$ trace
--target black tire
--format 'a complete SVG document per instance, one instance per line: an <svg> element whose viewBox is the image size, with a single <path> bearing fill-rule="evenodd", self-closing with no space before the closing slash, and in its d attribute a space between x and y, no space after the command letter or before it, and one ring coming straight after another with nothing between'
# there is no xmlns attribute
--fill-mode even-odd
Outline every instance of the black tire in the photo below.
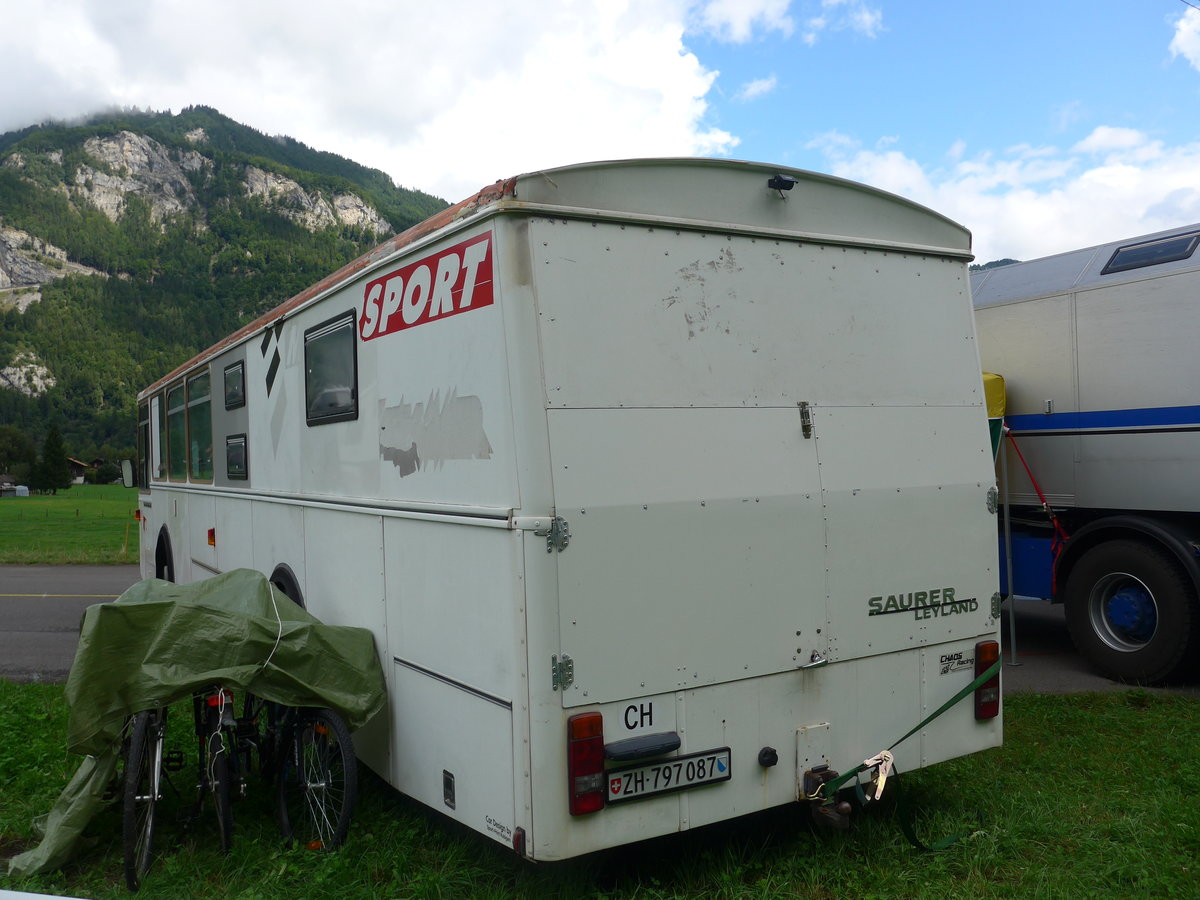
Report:
<svg viewBox="0 0 1200 900"><path fill-rule="evenodd" d="M218 729L210 733L207 740L208 754L208 775L212 792L217 821L221 854L228 854L232 848L233 828L232 797L232 769L229 756L230 748L222 730Z"/></svg>
<svg viewBox="0 0 1200 900"><path fill-rule="evenodd" d="M1134 540L1114 540L1089 549L1071 571L1065 593L1067 625L1079 653L1094 666L1117 680L1141 684L1156 684L1170 678L1185 666L1199 626L1194 588L1175 559L1162 549Z"/></svg>
<svg viewBox="0 0 1200 900"><path fill-rule="evenodd" d="M357 797L357 763L348 728L340 716L328 709L306 709L299 712L286 739L285 754L279 773L279 817L281 833L286 841L305 849L327 851L338 849L346 838Z"/></svg>
<svg viewBox="0 0 1200 900"><path fill-rule="evenodd" d="M132 723L126 760L123 805L122 836L125 878L129 890L137 892L153 858L156 810L161 773L156 770L161 763L164 730L159 714L145 710L135 715Z"/></svg>

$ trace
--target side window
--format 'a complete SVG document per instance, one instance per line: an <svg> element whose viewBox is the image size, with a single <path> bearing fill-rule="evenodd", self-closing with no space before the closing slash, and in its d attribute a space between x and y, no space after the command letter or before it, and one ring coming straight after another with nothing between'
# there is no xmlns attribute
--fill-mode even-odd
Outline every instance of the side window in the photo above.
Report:
<svg viewBox="0 0 1200 900"><path fill-rule="evenodd" d="M167 417L167 460L168 475L171 480L185 480L187 473L187 438L185 416L184 391L182 384L168 390L166 397Z"/></svg>
<svg viewBox="0 0 1200 900"><path fill-rule="evenodd" d="M358 414L355 312L352 310L305 331L305 362L306 421L310 426L357 419Z"/></svg>
<svg viewBox="0 0 1200 900"><path fill-rule="evenodd" d="M187 428L190 462L189 475L192 480L209 481L213 479L213 451L211 405L211 378L208 372L187 379Z"/></svg>
<svg viewBox="0 0 1200 900"><path fill-rule="evenodd" d="M137 482L140 489L145 490L149 489L151 466L151 438L150 405L148 401L138 404L137 452L138 460L138 477Z"/></svg>
<svg viewBox="0 0 1200 900"><path fill-rule="evenodd" d="M152 425L157 422L157 442L154 448L153 457L154 462L153 473L155 478L161 480L167 478L168 440L168 422L165 405L165 396L160 393L153 398Z"/></svg>
<svg viewBox="0 0 1200 900"><path fill-rule="evenodd" d="M1115 251L1102 271L1102 275L1186 259L1192 255L1200 242L1200 231L1174 236L1121 247Z"/></svg>
<svg viewBox="0 0 1200 900"><path fill-rule="evenodd" d="M226 474L228 478L243 480L248 479L247 439L245 434L226 436Z"/></svg>
<svg viewBox="0 0 1200 900"><path fill-rule="evenodd" d="M245 406L246 401L245 392L244 363L240 361L229 366L224 369L224 403L226 411Z"/></svg>

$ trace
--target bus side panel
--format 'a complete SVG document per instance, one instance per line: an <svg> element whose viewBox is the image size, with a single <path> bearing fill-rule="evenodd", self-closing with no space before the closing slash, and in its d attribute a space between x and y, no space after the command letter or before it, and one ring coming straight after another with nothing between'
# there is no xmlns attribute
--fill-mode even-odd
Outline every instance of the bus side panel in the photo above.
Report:
<svg viewBox="0 0 1200 900"><path fill-rule="evenodd" d="M256 537L253 527L253 501L234 497L223 497L217 505L216 514L216 562L222 573L241 568L254 568L254 544Z"/></svg>
<svg viewBox="0 0 1200 900"><path fill-rule="evenodd" d="M304 548L307 608L325 624L368 628L375 637L376 652L381 661L386 660L387 630L383 566L382 521L375 515L316 508L304 509ZM390 768L389 740L391 724L387 708L354 734L356 753L376 772L386 777ZM384 665L385 675L391 676L391 666Z"/></svg>
<svg viewBox="0 0 1200 900"><path fill-rule="evenodd" d="M1200 269L1188 272L1077 292L1076 302L1080 410L1155 410L1173 407L1194 407L1190 422L1195 422L1196 347L1200 344L1200 316L1196 315L1196 298L1200 291ZM1200 433L1193 428L1173 432L1109 434L1085 434L1079 438L1079 457L1075 465L1078 506L1092 508L1143 509L1191 511L1200 509L1200 480L1194 476L1200 457ZM1110 419L1110 427L1121 423Z"/></svg>
<svg viewBox="0 0 1200 900"><path fill-rule="evenodd" d="M518 773L525 778L523 726L514 730L513 710L524 711L528 680L524 660L524 610L520 531L465 524L389 519L383 522L388 647L379 649L386 666L392 670L393 783L399 788L473 828L501 840L511 840ZM453 808L442 799L444 771L452 775L460 799Z"/></svg>
<svg viewBox="0 0 1200 900"><path fill-rule="evenodd" d="M975 309L980 353L983 369L1004 375L1007 404L1006 416L1044 416L1049 402L1054 414L1078 412L1074 355L1073 314L1070 294ZM1021 450L1053 505L1075 505L1073 454L1078 439L1070 435L1022 438L1018 435ZM1012 502L1017 505L1038 505L1040 501L1015 452L1008 453L1007 482Z"/></svg>

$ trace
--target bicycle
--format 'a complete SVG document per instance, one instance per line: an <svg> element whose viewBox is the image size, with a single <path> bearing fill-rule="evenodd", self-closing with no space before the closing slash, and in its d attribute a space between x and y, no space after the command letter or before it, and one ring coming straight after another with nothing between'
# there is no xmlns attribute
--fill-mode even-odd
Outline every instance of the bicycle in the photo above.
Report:
<svg viewBox="0 0 1200 900"><path fill-rule="evenodd" d="M221 854L228 854L232 848L233 830L233 799L244 797L246 788L245 772L249 769L248 748L237 718L233 715L234 701L232 690L216 685L193 695L193 714L198 745L197 798L189 821L194 821L199 818L207 796L211 794L216 815Z"/></svg>
<svg viewBox="0 0 1200 900"><path fill-rule="evenodd" d="M256 755L258 772L265 782L277 781L277 814L280 831L286 842L312 850L334 851L345 841L357 798L357 763L347 724L331 709L283 706L247 694L241 717L233 715L234 697L228 689L215 685L192 696L197 753L196 799L184 827L198 820L210 794L215 808L221 853L230 852L233 834L233 800L244 797ZM119 786L123 800L122 833L125 879L130 891L138 891L153 859L158 807L169 780L168 773L184 769L184 753L165 749L167 708L139 712L128 719L122 750L126 768Z"/></svg>
<svg viewBox="0 0 1200 900"><path fill-rule="evenodd" d="M167 711L162 708L138 713L131 717L126 738L125 767L123 795L122 834L125 878L129 890L137 892L152 860L155 829L155 813L162 789L164 768L168 761L164 754L164 746Z"/></svg>
<svg viewBox="0 0 1200 900"><path fill-rule="evenodd" d="M257 749L261 776L268 782L276 779L278 823L285 842L311 850L332 851L341 846L347 835L357 799L357 762L348 727L340 715L327 708L292 707L248 697L240 731L243 736L243 747Z"/></svg>
<svg viewBox="0 0 1200 900"><path fill-rule="evenodd" d="M165 749L168 710L163 707L135 713L127 722L123 741L124 775L119 786L122 800L122 845L125 880L131 891L137 892L153 860L158 808L169 780L167 773L184 769L183 752ZM244 780L241 775L242 742L237 738L236 722L229 713L233 694L217 685L193 696L194 723L198 739L197 798L189 822L197 818L208 794L213 796L222 853L228 853L232 843L232 801L235 783L239 794L244 793Z"/></svg>

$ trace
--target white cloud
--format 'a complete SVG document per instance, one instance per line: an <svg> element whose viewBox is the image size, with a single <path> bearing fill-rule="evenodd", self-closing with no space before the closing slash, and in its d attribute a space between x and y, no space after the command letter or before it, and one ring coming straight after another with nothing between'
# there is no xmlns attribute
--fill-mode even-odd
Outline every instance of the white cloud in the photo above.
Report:
<svg viewBox="0 0 1200 900"><path fill-rule="evenodd" d="M1104 126L1099 126L1083 140L1076 144L1073 150L1080 153L1102 153L1114 151L1126 150L1144 145L1146 138L1141 132L1127 128Z"/></svg>
<svg viewBox="0 0 1200 900"><path fill-rule="evenodd" d="M738 101L747 102L756 99L772 92L777 86L778 81L775 75L765 78L753 80L744 84L736 93L734 99Z"/></svg>
<svg viewBox="0 0 1200 900"><path fill-rule="evenodd" d="M400 182L456 201L497 178L540 167L590 159L648 155L722 155L738 145L735 136L710 124L707 97L717 75L683 44L688 26L704 28L721 40L739 41L764 31L788 32L787 0L714 1L699 5L689 0L539 0L507 6L502 15L484 16L470 0L429 4L415 0L255 0L210 0L202 4L180 0L58 0L51 8L39 3L6 4L6 32L23 36L0 56L0 132L52 118L71 118L113 106L179 110L187 105L204 104L267 133L283 134L387 171Z"/></svg>
<svg viewBox="0 0 1200 900"><path fill-rule="evenodd" d="M1168 148L1128 129L1103 127L1070 149L1021 145L1000 154L968 155L960 141L950 149L948 169L926 169L897 149L866 149L844 134L825 134L810 146L824 154L833 173L905 196L951 217L972 230L977 261L984 262L1005 257L1029 259L1200 221L1200 187L1194 174L1200 170L1200 143Z"/></svg>
<svg viewBox="0 0 1200 900"><path fill-rule="evenodd" d="M875 38L884 30L882 10L872 6L864 0L821 0L822 12L807 19L802 35L802 40L809 46L813 46L826 31L839 30L849 30L870 38Z"/></svg>
<svg viewBox="0 0 1200 900"><path fill-rule="evenodd" d="M704 0L695 15L701 29L724 40L740 43L748 42L757 32L777 31L786 36L791 36L795 25L788 14L789 0Z"/></svg>
<svg viewBox="0 0 1200 900"><path fill-rule="evenodd" d="M1189 7L1175 23L1175 33L1169 47L1173 58L1179 56L1183 56L1193 68L1200 72L1200 10Z"/></svg>

